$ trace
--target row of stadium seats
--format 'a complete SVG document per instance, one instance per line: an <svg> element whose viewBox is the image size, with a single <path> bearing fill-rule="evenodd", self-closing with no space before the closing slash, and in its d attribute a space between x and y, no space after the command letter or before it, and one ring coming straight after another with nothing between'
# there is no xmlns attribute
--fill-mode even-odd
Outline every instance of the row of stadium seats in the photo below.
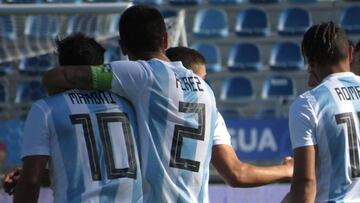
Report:
<svg viewBox="0 0 360 203"><path fill-rule="evenodd" d="M227 66L229 71L259 71L264 69L264 65L266 65L262 63L262 52L258 45L248 42L242 43L236 43L229 49L227 62ZM273 45L270 54L270 59L269 64L270 70L279 71L286 70L284 71L295 70L304 70L304 64L299 45L293 42L278 42ZM197 50L205 57L207 70L210 73L218 72L222 70L221 59L221 54L219 49L216 44L206 43L197 43L191 47Z"/></svg>
<svg viewBox="0 0 360 203"><path fill-rule="evenodd" d="M229 50L228 56L229 55L226 66L229 71L260 71L264 69L265 64L262 63L262 52L258 45L251 43L236 43ZM304 70L303 58L302 57L299 45L293 42L280 42L274 44L271 51L269 64L270 70L279 71L291 71ZM27 75L40 75L56 65L56 58L52 53L23 59L17 64L13 63L4 63L0 64L0 76L10 74L14 71L18 70L20 74ZM200 43L192 45L192 48L196 49L205 57L206 61L207 72L212 73L225 70L221 62L221 54L217 45L208 43ZM120 51L118 47L112 47L107 49L105 56L105 62L120 60Z"/></svg>
<svg viewBox="0 0 360 203"><path fill-rule="evenodd" d="M21 81L18 85L16 92L16 97L14 103L19 104L32 104L30 103L46 96L46 92L44 88L41 83L41 82L34 80L25 81ZM6 103L8 99L8 92L6 88L3 84L0 83L0 103Z"/></svg>
<svg viewBox="0 0 360 203"><path fill-rule="evenodd" d="M222 86L220 98L222 102L233 103L250 102L255 100L255 88L254 84L251 79L244 76L233 76L224 79ZM282 75L273 75L266 78L261 89L262 92L261 99L278 99L279 97L289 99L293 99L296 95L296 91L294 82L292 78ZM35 80L24 80L26 81L21 81L17 88L15 103L30 103L46 96L46 92L44 88L39 81ZM0 103L5 103L7 99L7 92L5 87L0 82ZM211 86L211 80L210 83Z"/></svg>
<svg viewBox="0 0 360 203"><path fill-rule="evenodd" d="M221 38L229 36L229 27L227 13L220 8L207 8L205 9L198 10L195 16L193 31L194 36L201 38ZM271 33L268 16L265 10L257 8L250 8L239 11L237 16L235 26L235 32L237 36L269 36ZM279 35L290 36L302 36L308 28L312 25L312 20L311 13L307 10L303 8L299 8L285 8L280 14L278 21L277 31ZM339 23L345 31L349 33L360 33L360 23L358 19L360 18L360 6L352 6L343 9Z"/></svg>
<svg viewBox="0 0 360 203"><path fill-rule="evenodd" d="M21 163L20 157L21 149L21 140L23 130L24 122L23 120L19 119L15 120L3 121L0 121L0 143L5 144L6 148L8 149L7 158L5 164L10 167L16 166L17 165Z"/></svg>
<svg viewBox="0 0 360 203"><path fill-rule="evenodd" d="M227 14L222 8L207 8L198 10L194 19L193 34L197 37L203 37L207 38L216 37L227 37L229 34L229 27ZM271 32L267 11L259 8L248 8L239 11L234 27L235 32L237 36L269 36ZM279 35L294 35L301 36L312 23L311 13L303 8L297 7L284 9L281 13L278 22L277 31ZM23 31L18 31L25 36L31 38L54 38L60 31L60 18L56 16L31 15L27 17ZM73 16L68 20L67 34L82 30L86 30L94 36L98 36L101 24L96 16L85 15ZM344 8L341 15L340 24L348 33L360 33L360 23L358 20L360 17L360 6L352 6ZM17 38L17 30L15 20L13 16L0 16L0 36L12 41ZM118 18L113 18L110 26L108 32L117 32Z"/></svg>
<svg viewBox="0 0 360 203"><path fill-rule="evenodd" d="M305 3L316 3L324 1L336 1L334 0L208 0L207 2L211 4L218 5L226 5L246 3L263 4L273 4L285 2L296 3L294 4ZM109 3L122 2L126 2L126 0L2 0L2 3L83 3ZM188 6L195 5L199 5L205 2L205 0L169 0L168 2L172 5ZM133 3L145 3L149 4L158 5L162 4L166 2L165 0L134 0ZM353 0L346 0L349 1L355 1Z"/></svg>

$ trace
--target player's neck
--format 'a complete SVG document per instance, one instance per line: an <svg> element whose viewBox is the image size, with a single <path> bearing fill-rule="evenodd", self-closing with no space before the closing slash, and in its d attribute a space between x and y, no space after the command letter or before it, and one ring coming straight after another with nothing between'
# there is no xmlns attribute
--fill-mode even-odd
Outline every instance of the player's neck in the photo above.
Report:
<svg viewBox="0 0 360 203"><path fill-rule="evenodd" d="M335 65L327 67L321 68L320 69L319 67L318 74L321 78L321 80L328 76L328 75L336 73L346 72L350 72L350 66L348 61L346 60L347 61L343 61Z"/></svg>
<svg viewBox="0 0 360 203"><path fill-rule="evenodd" d="M170 63L170 61L167 57L164 52L147 52L149 53L145 53L134 56L136 55L133 55L129 54L129 59L132 60L149 60L154 58L159 59L165 61L169 61Z"/></svg>

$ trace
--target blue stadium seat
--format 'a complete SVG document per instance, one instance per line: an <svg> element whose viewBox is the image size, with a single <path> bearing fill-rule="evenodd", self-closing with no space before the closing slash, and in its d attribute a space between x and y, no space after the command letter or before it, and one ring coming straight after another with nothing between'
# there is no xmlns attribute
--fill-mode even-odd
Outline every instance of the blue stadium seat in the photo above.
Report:
<svg viewBox="0 0 360 203"><path fill-rule="evenodd" d="M29 37L36 38L51 38L52 40L59 34L60 28L60 22L59 18L55 16L39 15L29 15L26 20L25 31L25 35Z"/></svg>
<svg viewBox="0 0 360 203"><path fill-rule="evenodd" d="M215 44L204 43L200 43L192 46L192 48L200 52L204 57L206 61L206 69L208 73L218 72L221 71L222 67L221 66L221 57L219 49Z"/></svg>
<svg viewBox="0 0 360 203"><path fill-rule="evenodd" d="M200 5L202 2L202 0L170 0L168 1L171 5L178 6L187 6Z"/></svg>
<svg viewBox="0 0 360 203"><path fill-rule="evenodd" d="M48 70L54 67L54 63L55 59L53 55L51 54L44 54L46 55L36 56L38 57L25 58L21 60L19 67L19 71L21 74L34 75L42 74L46 72Z"/></svg>
<svg viewBox="0 0 360 203"><path fill-rule="evenodd" d="M3 0L3 3L22 3L20 4L27 3L39 3L42 1L38 0Z"/></svg>
<svg viewBox="0 0 360 203"><path fill-rule="evenodd" d="M67 30L67 34L71 34L75 32L81 32L87 35L94 37L100 36L103 30L103 28L104 24L98 22L98 17L95 15L75 15L77 16L73 16L70 18Z"/></svg>
<svg viewBox="0 0 360 203"><path fill-rule="evenodd" d="M6 99L6 93L4 85L1 83L0 84L0 103L5 103Z"/></svg>
<svg viewBox="0 0 360 203"><path fill-rule="evenodd" d="M250 3L259 4L267 4L278 3L281 1L279 0L249 0Z"/></svg>
<svg viewBox="0 0 360 203"><path fill-rule="evenodd" d="M42 98L46 97L46 93L45 89L39 81L21 81L17 89L15 101L15 103L27 103L35 101Z"/></svg>
<svg viewBox="0 0 360 203"><path fill-rule="evenodd" d="M21 164L21 145L23 130L24 125L24 121L20 120L10 120L6 121L0 121L0 143L4 143L8 150L8 155L7 159L5 163L8 167L13 167L17 165Z"/></svg>
<svg viewBox="0 0 360 203"><path fill-rule="evenodd" d="M257 45L250 43L239 43L232 46L229 53L228 64L228 69L232 71L258 71L260 70L262 66L261 61L261 55L259 47Z"/></svg>
<svg viewBox="0 0 360 203"><path fill-rule="evenodd" d="M15 67L14 69L13 63L9 62L3 62L5 63L0 63L0 76L4 76L8 74L9 74L15 70ZM0 56L2 56L1 53Z"/></svg>
<svg viewBox="0 0 360 203"><path fill-rule="evenodd" d="M132 0L133 3L139 5L139 4L146 5L152 5L157 6L162 4L163 2L163 0Z"/></svg>
<svg viewBox="0 0 360 203"><path fill-rule="evenodd" d="M236 22L235 31L238 36L266 36L270 35L270 27L267 13L263 10L255 8L251 8L240 11L237 17Z"/></svg>
<svg viewBox="0 0 360 203"><path fill-rule="evenodd" d="M259 119L269 119L277 117L277 114L276 109L272 108L261 108L257 110L256 115L255 117Z"/></svg>
<svg viewBox="0 0 360 203"><path fill-rule="evenodd" d="M1 15L0 18L0 37L5 39L6 40L15 40L16 38L16 30L15 21L13 16L3 15Z"/></svg>
<svg viewBox="0 0 360 203"><path fill-rule="evenodd" d="M228 20L227 15L223 10L214 8L209 8L211 9L203 9L199 10L196 14L195 19L193 30L193 34L197 37L206 38L227 37L229 33L228 28Z"/></svg>
<svg viewBox="0 0 360 203"><path fill-rule="evenodd" d="M121 59L120 53L121 53L120 49L117 45L117 47L111 47L107 48L105 54L104 59L106 63L114 61L117 61Z"/></svg>
<svg viewBox="0 0 360 203"><path fill-rule="evenodd" d="M51 3L79 3L82 1L80 0L45 0L46 2Z"/></svg>
<svg viewBox="0 0 360 203"><path fill-rule="evenodd" d="M270 69L275 70L303 70L304 68L303 57L302 59L301 51L299 45L293 42L280 42L275 44L274 44L271 51L270 62Z"/></svg>
<svg viewBox="0 0 360 203"><path fill-rule="evenodd" d="M303 4L304 3L317 3L320 1L318 0L287 0L288 2L293 3Z"/></svg>
<svg viewBox="0 0 360 203"><path fill-rule="evenodd" d="M209 3L215 5L234 5L244 2L244 0L208 0Z"/></svg>
<svg viewBox="0 0 360 203"><path fill-rule="evenodd" d="M225 102L237 102L235 103L244 102L249 102L255 99L253 84L251 80L245 77L239 76L235 77L226 78L224 81L222 86L220 99Z"/></svg>
<svg viewBox="0 0 360 203"><path fill-rule="evenodd" d="M352 6L345 8L342 12L340 22L341 26L347 33L351 34L356 33L360 33L360 6Z"/></svg>
<svg viewBox="0 0 360 203"><path fill-rule="evenodd" d="M87 1L85 2L94 3L111 3L122 2L122 0L86 0ZM84 1L86 1L84 0L82 0Z"/></svg>
<svg viewBox="0 0 360 203"><path fill-rule="evenodd" d="M293 99L296 95L296 91L294 83L292 78L285 76L277 75L275 76L270 76L264 81L262 91L262 98L265 99L277 99L275 100L282 99Z"/></svg>
<svg viewBox="0 0 360 203"><path fill-rule="evenodd" d="M278 27L278 31L280 35L303 35L306 31L312 24L312 20L310 12L302 8L290 8L282 11L279 18Z"/></svg>
<svg viewBox="0 0 360 203"><path fill-rule="evenodd" d="M225 119L239 119L243 116L241 116L241 112L235 109L222 109L220 112L221 116Z"/></svg>

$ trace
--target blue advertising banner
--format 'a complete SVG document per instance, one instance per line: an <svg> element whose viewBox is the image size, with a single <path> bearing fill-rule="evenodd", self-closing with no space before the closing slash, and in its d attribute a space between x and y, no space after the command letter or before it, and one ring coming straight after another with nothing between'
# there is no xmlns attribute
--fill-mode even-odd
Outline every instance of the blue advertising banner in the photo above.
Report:
<svg viewBox="0 0 360 203"><path fill-rule="evenodd" d="M225 119L229 132L232 137L232 145L236 153L240 160L253 161L273 161L280 160L284 157L292 154L291 142L289 136L288 119L284 118L274 118L270 119Z"/></svg>

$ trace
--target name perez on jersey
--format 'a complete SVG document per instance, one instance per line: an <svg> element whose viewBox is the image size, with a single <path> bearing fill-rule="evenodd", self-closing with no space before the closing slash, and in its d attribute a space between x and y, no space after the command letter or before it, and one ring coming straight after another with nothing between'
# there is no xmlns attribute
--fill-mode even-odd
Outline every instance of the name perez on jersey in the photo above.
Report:
<svg viewBox="0 0 360 203"><path fill-rule="evenodd" d="M176 82L176 88L179 88L179 83L181 88L184 91L204 91L203 87L202 86L201 82L199 78L195 76L185 77L177 77L175 74Z"/></svg>
<svg viewBox="0 0 360 203"><path fill-rule="evenodd" d="M334 89L338 96L341 102L342 101L355 100L359 100L360 98L360 86L350 86L348 87L338 87L334 88Z"/></svg>

